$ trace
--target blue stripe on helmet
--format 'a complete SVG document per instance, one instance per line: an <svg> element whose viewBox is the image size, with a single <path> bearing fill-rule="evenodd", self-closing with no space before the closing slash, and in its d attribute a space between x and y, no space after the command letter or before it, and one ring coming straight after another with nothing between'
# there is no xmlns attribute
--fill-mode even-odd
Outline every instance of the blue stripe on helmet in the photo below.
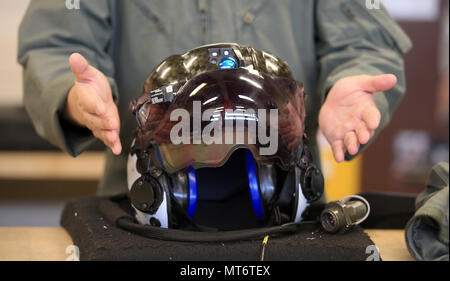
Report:
<svg viewBox="0 0 450 281"><path fill-rule="evenodd" d="M187 214L192 220L195 214L197 202L197 184L196 173L195 169L191 166L190 165L187 169L188 184L189 190L189 201Z"/></svg>
<svg viewBox="0 0 450 281"><path fill-rule="evenodd" d="M258 220L263 220L265 219L260 192L259 188L255 162L252 154L250 150L246 150L246 164L247 172L250 194L255 215Z"/></svg>

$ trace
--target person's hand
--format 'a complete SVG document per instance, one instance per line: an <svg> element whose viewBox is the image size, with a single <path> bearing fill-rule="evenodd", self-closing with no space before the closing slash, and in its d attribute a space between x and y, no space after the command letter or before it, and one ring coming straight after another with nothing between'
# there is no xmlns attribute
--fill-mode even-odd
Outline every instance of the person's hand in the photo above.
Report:
<svg viewBox="0 0 450 281"><path fill-rule="evenodd" d="M337 162L343 162L346 149L351 156L357 154L360 145L368 142L373 135L375 130L380 124L381 115L374 102L373 93L385 91L391 89L397 82L397 78L391 74L383 74L385 75L373 76L363 75L346 77L338 81L331 89L319 113L319 126L324 135L332 148L333 154Z"/></svg>
<svg viewBox="0 0 450 281"><path fill-rule="evenodd" d="M90 65L84 57L77 53L75 53L70 56L69 60L72 71L75 77L75 82L68 95L64 113L66 117L77 125L89 128L95 136L108 146L116 155L120 154L122 148L121 143L119 138L120 122L118 110L113 100L110 86L105 76L102 72Z"/></svg>

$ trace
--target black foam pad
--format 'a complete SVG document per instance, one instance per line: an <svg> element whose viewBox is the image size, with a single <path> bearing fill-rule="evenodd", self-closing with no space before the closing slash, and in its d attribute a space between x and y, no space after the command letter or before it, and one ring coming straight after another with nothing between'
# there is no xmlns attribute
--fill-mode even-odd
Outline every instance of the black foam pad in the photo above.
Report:
<svg viewBox="0 0 450 281"><path fill-rule="evenodd" d="M61 224L68 232L76 245L80 248L80 260L209 260L215 261L224 260L257 261L261 259L262 245L262 239L227 242L179 242L151 239L131 233L120 228L110 221L122 217L127 217L132 213L128 200L124 195L112 198L91 197L77 199L70 202L65 206L61 219ZM297 233L269 238L264 255L264 260L363 260L367 259L366 247L375 244L362 229L357 227L352 231L343 235L326 234L318 224L312 224L300 229ZM98 208L105 199L121 207L121 211L115 208L114 214L103 215Z"/></svg>

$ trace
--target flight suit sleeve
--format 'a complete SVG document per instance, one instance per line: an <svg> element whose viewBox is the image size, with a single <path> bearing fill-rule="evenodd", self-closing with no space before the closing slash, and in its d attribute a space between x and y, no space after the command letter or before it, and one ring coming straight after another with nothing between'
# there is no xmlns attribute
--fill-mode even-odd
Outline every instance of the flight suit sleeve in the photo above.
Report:
<svg viewBox="0 0 450 281"><path fill-rule="evenodd" d="M389 122L396 108L402 100L406 84L405 80L403 56L412 46L410 39L394 21L382 5L366 7L366 0L318 0L315 7L316 54L320 70L319 85L319 93L322 97L322 102L325 101L327 93L339 79L349 76L366 74L367 75L376 75L390 73L396 75L398 82L394 88L388 91L374 94L375 102L381 113L381 123L375 133L376 136ZM346 160L350 160L355 157L346 153ZM359 154L367 145L362 145L358 153ZM373 3L377 1L369 1Z"/></svg>
<svg viewBox="0 0 450 281"><path fill-rule="evenodd" d="M119 96L114 78L114 67L113 62L108 52L108 47L111 43L113 32L112 21L110 16L111 4L109 0L85 1L80 1L80 9L77 8L74 1L44 0L38 1L31 1L19 28L18 62L23 66L24 105L38 134L71 155L76 156L88 147L95 139L92 133L86 128L76 126L62 118L67 95L74 83L74 77L69 66L69 56L74 52L79 52L87 59L90 64L103 72L109 81L116 104Z"/></svg>
<svg viewBox="0 0 450 281"><path fill-rule="evenodd" d="M414 215L408 222L405 228L405 238L408 249L412 256L418 260L449 260L449 162L442 162L437 164L432 168L428 178L426 190L417 196L416 201L416 211Z"/></svg>

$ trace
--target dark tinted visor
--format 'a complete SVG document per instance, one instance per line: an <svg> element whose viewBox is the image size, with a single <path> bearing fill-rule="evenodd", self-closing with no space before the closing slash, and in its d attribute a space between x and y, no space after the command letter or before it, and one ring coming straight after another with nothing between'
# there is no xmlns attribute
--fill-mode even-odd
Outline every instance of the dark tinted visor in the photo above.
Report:
<svg viewBox="0 0 450 281"><path fill-rule="evenodd" d="M158 160L169 174L192 165L196 168L207 167L217 167L223 165L232 153L239 148L249 148L257 162L278 164L282 169L287 170L293 165L296 156L303 143L303 126L305 117L303 85L294 80L270 76L256 71L239 68L240 69L221 70L200 74L182 85L173 85L177 90L171 101L149 97L146 102L139 107L137 113L138 122L141 127L141 134L136 141L145 143L153 143L157 149Z"/></svg>

